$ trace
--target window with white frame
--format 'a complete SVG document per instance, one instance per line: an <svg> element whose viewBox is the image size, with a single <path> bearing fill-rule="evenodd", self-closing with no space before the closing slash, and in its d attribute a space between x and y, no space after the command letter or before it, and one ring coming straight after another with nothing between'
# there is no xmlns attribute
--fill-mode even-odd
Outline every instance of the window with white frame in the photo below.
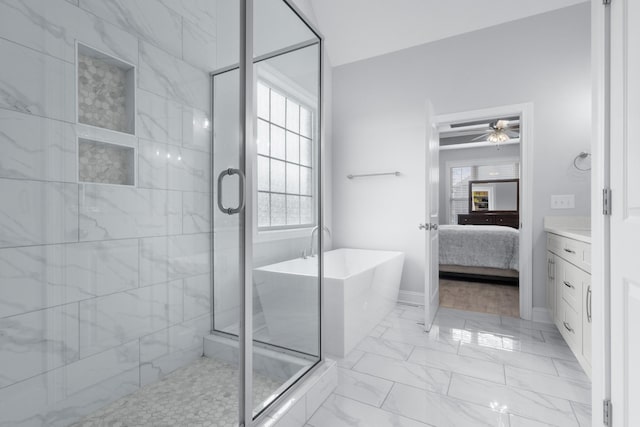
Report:
<svg viewBox="0 0 640 427"><path fill-rule="evenodd" d="M519 178L519 162L515 161L508 162L482 165L470 163L470 164L450 166L448 175L450 192L449 201L449 224L458 224L458 215L468 214L469 192L469 181L482 180L505 179L512 179Z"/></svg>
<svg viewBox="0 0 640 427"><path fill-rule="evenodd" d="M258 230L307 227L315 223L314 208L314 175L312 109L265 82L259 81L257 89L257 180L258 198L257 202Z"/></svg>

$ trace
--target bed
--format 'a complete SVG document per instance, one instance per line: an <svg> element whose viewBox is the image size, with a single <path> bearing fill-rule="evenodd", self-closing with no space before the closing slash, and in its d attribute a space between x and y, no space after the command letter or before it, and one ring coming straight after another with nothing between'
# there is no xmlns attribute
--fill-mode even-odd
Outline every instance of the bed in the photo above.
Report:
<svg viewBox="0 0 640 427"><path fill-rule="evenodd" d="M441 277L502 282L507 283L517 284L519 275L519 230L511 227L488 225L441 225L439 235L439 251L440 273Z"/></svg>

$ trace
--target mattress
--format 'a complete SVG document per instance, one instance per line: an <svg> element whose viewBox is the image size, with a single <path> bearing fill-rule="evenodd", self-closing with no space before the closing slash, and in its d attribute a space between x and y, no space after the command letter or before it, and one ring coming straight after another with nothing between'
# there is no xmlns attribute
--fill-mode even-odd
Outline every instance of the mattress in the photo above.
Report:
<svg viewBox="0 0 640 427"><path fill-rule="evenodd" d="M519 230L510 227L483 225L441 225L439 229L439 264L444 265L454 265L472 267L484 267L519 271Z"/></svg>

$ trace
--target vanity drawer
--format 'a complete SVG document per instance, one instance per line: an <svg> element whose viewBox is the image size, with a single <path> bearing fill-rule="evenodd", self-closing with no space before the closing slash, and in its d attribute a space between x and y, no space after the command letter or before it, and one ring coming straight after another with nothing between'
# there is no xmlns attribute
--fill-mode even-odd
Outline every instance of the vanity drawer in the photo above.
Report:
<svg viewBox="0 0 640 427"><path fill-rule="evenodd" d="M557 325L561 333L572 349L576 354L576 352L580 353L582 349L582 322L581 315L573 308L563 301L561 305L560 316L559 321Z"/></svg>
<svg viewBox="0 0 640 427"><path fill-rule="evenodd" d="M562 268L560 270L562 275L559 277L558 284L562 290L562 298L575 310L580 312L581 308L583 283L588 280L588 274L566 261L560 260L563 264Z"/></svg>
<svg viewBox="0 0 640 427"><path fill-rule="evenodd" d="M591 262L591 249L589 244L584 242L549 233L547 241L547 248L560 257L574 264L588 272L590 272Z"/></svg>

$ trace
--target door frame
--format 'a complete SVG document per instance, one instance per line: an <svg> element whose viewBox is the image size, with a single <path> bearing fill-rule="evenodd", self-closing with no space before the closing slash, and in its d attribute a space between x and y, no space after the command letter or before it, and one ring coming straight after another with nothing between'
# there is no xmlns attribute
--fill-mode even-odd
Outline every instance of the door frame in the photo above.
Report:
<svg viewBox="0 0 640 427"><path fill-rule="evenodd" d="M522 103L448 114L436 115L435 122L438 127L455 122L479 120L493 118L497 116L507 116L520 115L520 165L521 169L520 198L520 221L519 276L519 299L520 317L526 320L549 321L549 315L546 309L542 312L534 312L533 304L533 173L533 103Z"/></svg>
<svg viewBox="0 0 640 427"><path fill-rule="evenodd" d="M591 271L593 287L592 318L592 421L593 427L604 425L602 413L603 402L611 398L611 333L610 304L610 216L603 215L602 196L602 189L610 187L610 102L610 32L611 24L610 7L602 4L602 0L591 0L591 47L592 93L591 190L591 244L592 258Z"/></svg>

